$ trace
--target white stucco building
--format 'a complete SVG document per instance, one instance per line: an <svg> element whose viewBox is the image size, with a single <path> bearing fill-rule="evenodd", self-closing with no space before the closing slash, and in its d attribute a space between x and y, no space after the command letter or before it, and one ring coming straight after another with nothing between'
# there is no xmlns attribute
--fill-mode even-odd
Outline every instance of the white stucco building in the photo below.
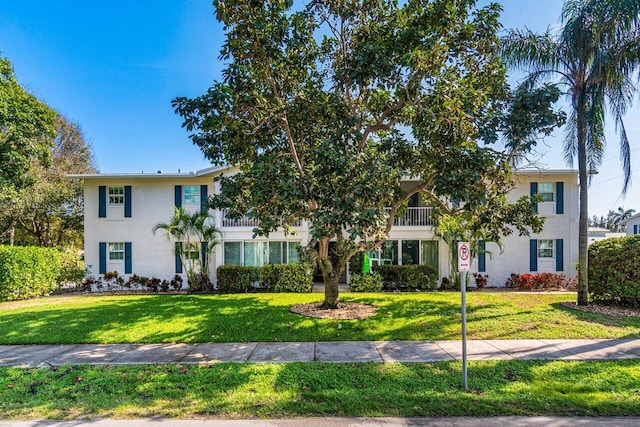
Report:
<svg viewBox="0 0 640 427"><path fill-rule="evenodd" d="M188 173L93 174L71 175L70 178L84 180L85 214L85 264L94 277L115 270L126 277L132 274L169 279L176 274L183 274L182 266L174 251L176 242L168 241L161 231L154 235L151 230L155 224L169 221L176 205L192 211L202 209L205 198L219 190L213 180L218 174L233 172L230 168L219 167ZM508 196L513 202L521 196L539 193L545 201L537 205L538 212L547 219L542 233L526 236L510 235L503 240L503 251L495 243L486 243L486 249L490 254L482 255L473 263L472 270L488 274L488 285L503 286L511 273L556 272L572 277L576 275L575 265L578 255L578 197L577 172L568 170L551 170L547 171L521 171L515 175L517 186ZM211 271L222 264L253 265L298 262L297 245L306 245L309 240L308 225L304 222L292 229L296 234L273 233L267 238L252 238L255 222L247 218L236 220L225 218L225 211L212 211L215 223L222 233L220 245L216 247L211 262ZM440 279L449 275L449 265L446 244L435 236L430 208L417 198L412 199L405 215L396 219L394 226L378 257L380 263L395 264L417 263L434 265L438 269Z"/></svg>
<svg viewBox="0 0 640 427"><path fill-rule="evenodd" d="M623 221L621 221L621 225L625 227L626 235L631 235L640 234L640 212L630 217Z"/></svg>

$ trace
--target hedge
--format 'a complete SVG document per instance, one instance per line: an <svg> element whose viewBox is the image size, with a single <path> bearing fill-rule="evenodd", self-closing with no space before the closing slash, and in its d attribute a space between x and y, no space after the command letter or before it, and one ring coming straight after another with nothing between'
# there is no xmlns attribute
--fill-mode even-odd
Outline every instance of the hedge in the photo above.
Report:
<svg viewBox="0 0 640 427"><path fill-rule="evenodd" d="M595 242L589 246L588 257L589 268L588 272L589 286L592 301L605 304L633 307L640 307L640 234L626 237L604 240Z"/></svg>
<svg viewBox="0 0 640 427"><path fill-rule="evenodd" d="M225 265L217 268L217 285L219 292L226 293L244 293L255 288L255 283L257 283L259 279L259 267Z"/></svg>
<svg viewBox="0 0 640 427"><path fill-rule="evenodd" d="M58 281L61 271L61 254L57 249L51 248L6 246L0 246L0 300L7 301L26 299L50 294L58 288Z"/></svg>
<svg viewBox="0 0 640 427"><path fill-rule="evenodd" d="M280 264L266 265L260 268L260 279L261 285L271 292L312 292L314 282L313 275L313 270L309 264L302 263L300 264Z"/></svg>
<svg viewBox="0 0 640 427"><path fill-rule="evenodd" d="M379 266L374 266L373 270L381 276L384 290L420 290L433 291L437 289L438 283L438 275L437 270L430 266L424 265L381 265Z"/></svg>
<svg viewBox="0 0 640 427"><path fill-rule="evenodd" d="M300 264L280 264L266 265L261 267L239 266L233 266L227 265L218 267L217 272L217 281L219 293L241 293L254 291L260 288L272 292L311 292L313 287L313 270L309 264L302 263Z"/></svg>
<svg viewBox="0 0 640 427"><path fill-rule="evenodd" d="M352 274L350 277L349 286L351 292L380 292L382 289L382 277L378 274Z"/></svg>

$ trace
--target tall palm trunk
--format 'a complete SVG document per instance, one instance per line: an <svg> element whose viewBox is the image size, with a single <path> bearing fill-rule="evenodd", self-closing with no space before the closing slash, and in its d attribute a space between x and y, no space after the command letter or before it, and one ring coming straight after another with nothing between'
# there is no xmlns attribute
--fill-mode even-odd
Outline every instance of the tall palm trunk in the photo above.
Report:
<svg viewBox="0 0 640 427"><path fill-rule="evenodd" d="M585 116L584 95L580 95L580 104L577 109L577 147L579 175L579 225L578 248L578 297L577 301L578 305L588 305L588 207L588 186L587 153L586 140L587 126Z"/></svg>

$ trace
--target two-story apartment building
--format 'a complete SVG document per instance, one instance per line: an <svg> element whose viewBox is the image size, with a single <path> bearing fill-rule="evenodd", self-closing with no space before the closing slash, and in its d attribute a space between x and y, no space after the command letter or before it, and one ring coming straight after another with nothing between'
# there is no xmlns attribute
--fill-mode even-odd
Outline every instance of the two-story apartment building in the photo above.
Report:
<svg viewBox="0 0 640 427"><path fill-rule="evenodd" d="M69 176L84 181L85 212L85 264L94 277L114 270L125 276L133 274L167 279L184 272L174 250L176 242L170 241L160 232L153 234L152 229L155 224L169 221L176 205L191 211L204 209L205 198L219 190L213 180L220 173L234 173L228 166L185 173L86 174ZM511 273L556 272L572 277L576 275L578 231L578 199L577 172L568 170L522 171L515 175L517 186L508 196L514 201L522 195L540 194L543 200L537 207L538 212L547 219L542 233L526 236L510 235L503 240L503 249L493 243L486 243L487 254L480 255L473 265L473 270L488 274L489 285L502 287ZM268 238L253 238L254 220L247 218L236 220L227 218L224 211L211 211L215 224L221 231L221 244L217 246L211 259L210 270L215 273L216 266L227 264L242 265L259 265L281 263L294 263L298 261L297 245L305 245L309 242L308 225L304 221L293 228L294 234L285 235L282 231L272 232ZM406 214L396 218L390 236L379 253L373 256L375 262L386 264L430 264L437 268L441 278L449 275L448 246L436 236L430 207L416 197L410 201Z"/></svg>

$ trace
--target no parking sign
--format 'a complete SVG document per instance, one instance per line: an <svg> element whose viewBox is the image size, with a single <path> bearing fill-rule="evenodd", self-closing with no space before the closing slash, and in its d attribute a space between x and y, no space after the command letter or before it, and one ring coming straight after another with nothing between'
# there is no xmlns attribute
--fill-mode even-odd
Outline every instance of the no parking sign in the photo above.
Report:
<svg viewBox="0 0 640 427"><path fill-rule="evenodd" d="M469 242L458 242L458 271L462 272L463 271L470 271L471 257L471 252Z"/></svg>

